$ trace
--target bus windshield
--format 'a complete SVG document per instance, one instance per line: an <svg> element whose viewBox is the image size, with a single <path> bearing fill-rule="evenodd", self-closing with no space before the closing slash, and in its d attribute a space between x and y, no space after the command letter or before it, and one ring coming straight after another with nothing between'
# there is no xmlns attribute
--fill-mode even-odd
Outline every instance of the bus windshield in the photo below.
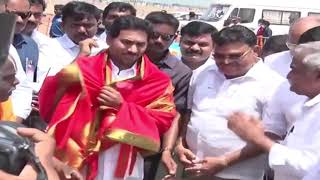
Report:
<svg viewBox="0 0 320 180"><path fill-rule="evenodd" d="M214 4L210 6L210 7L206 12L200 19L202 20L215 22L218 21L225 16L225 15L229 9L230 7L230 5L220 4Z"/></svg>

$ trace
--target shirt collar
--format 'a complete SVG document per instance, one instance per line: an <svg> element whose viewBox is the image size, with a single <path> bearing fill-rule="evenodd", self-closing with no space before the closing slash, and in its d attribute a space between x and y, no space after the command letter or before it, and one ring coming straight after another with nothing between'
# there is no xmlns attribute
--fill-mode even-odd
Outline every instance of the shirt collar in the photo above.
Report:
<svg viewBox="0 0 320 180"><path fill-rule="evenodd" d="M177 59L175 55L174 57L173 53L172 55L169 50L168 50L165 57L164 56L163 60L160 61L155 63L158 67L159 66L165 65L171 69L173 69L174 68L176 64L175 60Z"/></svg>
<svg viewBox="0 0 320 180"><path fill-rule="evenodd" d="M266 75L262 72L262 69L264 65L263 61L261 61L263 60L259 58L258 62L254 64L244 76L245 77L251 78L254 79L259 79L261 75L264 76Z"/></svg>
<svg viewBox="0 0 320 180"><path fill-rule="evenodd" d="M22 34L15 34L14 36L13 43L11 43L15 46L18 46L24 43L27 43L24 38Z"/></svg>
<svg viewBox="0 0 320 180"><path fill-rule="evenodd" d="M62 46L66 49L70 49L75 47L79 47L80 46L76 44L68 37L69 36L65 33L60 39L62 43Z"/></svg>
<svg viewBox="0 0 320 180"><path fill-rule="evenodd" d="M126 73L131 75L135 75L137 70L136 67L137 69L137 61L131 68L123 70L119 71L121 70L114 64L112 60L110 60L111 64L112 72L117 73L115 74L120 74L120 72Z"/></svg>
<svg viewBox="0 0 320 180"><path fill-rule="evenodd" d="M75 44L68 36L66 33L61 37L60 36L61 43L62 41L62 46L66 49L71 49L75 47L79 47L79 45ZM93 37L91 38L97 40L99 39L95 36Z"/></svg>
<svg viewBox="0 0 320 180"><path fill-rule="evenodd" d="M320 94L318 94L318 95L311 99L306 100L306 102L304 104L305 107L309 107L309 108L318 104L319 102L320 104Z"/></svg>

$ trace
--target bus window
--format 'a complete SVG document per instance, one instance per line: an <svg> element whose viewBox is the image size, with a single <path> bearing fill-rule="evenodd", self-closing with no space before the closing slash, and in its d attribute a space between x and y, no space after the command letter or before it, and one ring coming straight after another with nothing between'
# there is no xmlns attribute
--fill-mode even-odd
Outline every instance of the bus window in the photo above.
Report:
<svg viewBox="0 0 320 180"><path fill-rule="evenodd" d="M270 24L279 25L289 25L293 23L293 22L299 18L300 18L301 14L302 13L294 11L290 11L272 10L263 10L262 14L262 18L270 22Z"/></svg>
<svg viewBox="0 0 320 180"><path fill-rule="evenodd" d="M238 16L238 13L239 9L238 8L234 8L229 17L229 19L231 19Z"/></svg>
<svg viewBox="0 0 320 180"><path fill-rule="evenodd" d="M308 16L320 16L320 13L310 12L309 11Z"/></svg>
<svg viewBox="0 0 320 180"><path fill-rule="evenodd" d="M211 5L210 7L204 14L200 19L207 21L211 21L214 22L218 21L223 18L226 13L228 12L230 5L216 4Z"/></svg>
<svg viewBox="0 0 320 180"><path fill-rule="evenodd" d="M240 19L240 23L249 23L253 22L255 13L255 9L244 8L240 8L240 10L238 16Z"/></svg>

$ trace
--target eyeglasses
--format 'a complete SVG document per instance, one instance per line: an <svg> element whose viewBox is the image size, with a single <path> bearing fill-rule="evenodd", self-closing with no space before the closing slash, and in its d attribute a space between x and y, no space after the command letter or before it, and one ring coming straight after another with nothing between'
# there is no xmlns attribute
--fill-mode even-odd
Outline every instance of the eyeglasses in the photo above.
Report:
<svg viewBox="0 0 320 180"><path fill-rule="evenodd" d="M176 35L165 34L161 34L157 32L153 32L151 36L152 39L158 39L160 37L165 41L169 41L173 39Z"/></svg>
<svg viewBox="0 0 320 180"><path fill-rule="evenodd" d="M6 10L7 13L11 13L21 17L21 18L25 20L26 19L27 19L31 16L31 12L24 12L14 11Z"/></svg>
<svg viewBox="0 0 320 180"><path fill-rule="evenodd" d="M287 42L286 41L286 46L287 46L289 50L292 50L294 49L299 45L291 43Z"/></svg>
<svg viewBox="0 0 320 180"><path fill-rule="evenodd" d="M215 53L213 55L215 61L222 61L226 59L228 59L230 63L231 62L235 62L241 60L250 52L251 52L252 49L250 47L249 49L242 53L234 54L226 55Z"/></svg>

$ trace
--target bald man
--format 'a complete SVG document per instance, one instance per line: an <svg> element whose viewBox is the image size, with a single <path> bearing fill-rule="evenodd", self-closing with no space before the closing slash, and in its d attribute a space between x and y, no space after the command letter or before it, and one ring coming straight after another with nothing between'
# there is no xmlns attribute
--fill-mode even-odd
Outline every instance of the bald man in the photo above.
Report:
<svg viewBox="0 0 320 180"><path fill-rule="evenodd" d="M298 44L301 35L305 32L317 26L320 26L320 17L316 16L307 16L309 17L304 17L299 19L290 27L289 31L289 35L288 39L287 44L289 51L286 51L274 54L271 55L266 57L264 61L269 67L279 73L281 76L286 77L288 73L290 70L290 64L292 61L292 57L291 53L299 43Z"/></svg>
<svg viewBox="0 0 320 180"><path fill-rule="evenodd" d="M293 69L288 73L288 78L290 82L290 90L296 94L306 96L306 99L302 101L299 106L301 111L293 125L291 131L288 132L285 139L281 144L276 142L265 136L266 129L259 123L262 121L256 121L256 117L250 117L240 113L236 113L232 116L228 118L228 127L244 140L258 146L268 154L269 165L275 172L275 180L301 180L307 173L310 170L320 161L320 143L319 139L320 135L320 123L319 119L320 109L320 67L320 43L318 42L311 43L300 45L293 52L293 60L290 66ZM320 178L314 178L311 180L316 180Z"/></svg>

